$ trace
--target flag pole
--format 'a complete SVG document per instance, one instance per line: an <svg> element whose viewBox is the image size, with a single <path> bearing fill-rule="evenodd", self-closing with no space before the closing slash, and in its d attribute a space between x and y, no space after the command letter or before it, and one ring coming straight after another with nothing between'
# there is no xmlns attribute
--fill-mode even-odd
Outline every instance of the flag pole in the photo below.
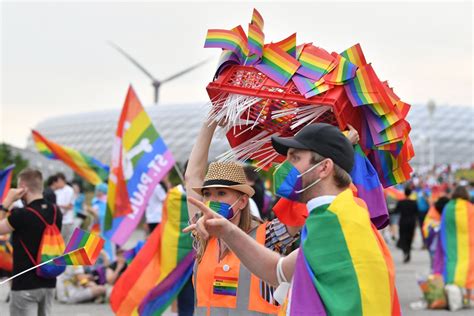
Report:
<svg viewBox="0 0 474 316"><path fill-rule="evenodd" d="M60 257L62 256L59 256L59 257L51 259L47 261L43 262L42 263L27 269L5 280L1 282L0 281L0 285L2 285L15 278L30 271L43 265L47 264Z"/></svg>
<svg viewBox="0 0 474 316"><path fill-rule="evenodd" d="M175 163L174 166L174 168L178 175L180 179L182 184L184 185L184 177L180 169L179 168L177 163Z"/></svg>

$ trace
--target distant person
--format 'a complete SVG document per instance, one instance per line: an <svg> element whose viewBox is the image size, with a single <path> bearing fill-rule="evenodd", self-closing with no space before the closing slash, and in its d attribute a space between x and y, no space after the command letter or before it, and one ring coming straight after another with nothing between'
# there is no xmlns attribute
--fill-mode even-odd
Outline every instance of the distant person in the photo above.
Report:
<svg viewBox="0 0 474 316"><path fill-rule="evenodd" d="M398 202L394 213L400 214L399 225L399 239L397 245L403 252L404 257L403 260L404 264L410 262L411 248L416 227L418 212L417 202L409 198L412 193L411 188L407 187L405 189L405 199Z"/></svg>
<svg viewBox="0 0 474 316"><path fill-rule="evenodd" d="M83 189L82 182L75 179L72 183L72 187L74 191L74 200L73 204L74 218L74 226L77 227L82 227L83 224L86 218L86 213L84 208L85 198L85 194L83 193Z"/></svg>
<svg viewBox="0 0 474 316"><path fill-rule="evenodd" d="M62 173L57 173L56 176L57 178L55 184L54 184L56 188L55 192L56 198L56 203L59 207L63 215L63 220L61 233L66 243L68 242L73 232L74 228L74 213L73 209L74 197L74 191L72 187L68 184L67 184L65 175Z"/></svg>
<svg viewBox="0 0 474 316"><path fill-rule="evenodd" d="M161 182L156 185L150 198L145 212L145 216L149 234L151 234L156 227L161 223L162 219L162 214L163 204L166 198L167 190L166 186Z"/></svg>
<svg viewBox="0 0 474 316"><path fill-rule="evenodd" d="M56 204L56 197L55 193L57 181L57 176L54 175L49 177L48 178L46 182L46 187L44 190L43 195L45 200L52 204Z"/></svg>
<svg viewBox="0 0 474 316"><path fill-rule="evenodd" d="M0 215L0 235L12 233L13 257L13 274L19 273L35 265L31 258L37 258L45 227L44 220L49 224L55 224L60 230L62 223L62 214L56 206L44 199L43 194L43 182L42 175L39 171L27 168L20 172L18 176L18 188L9 190L1 208ZM37 276L35 269L12 280L10 307L11 316L24 315L51 315L51 311L56 283L56 278L47 279ZM13 204L18 199L22 200L25 207L9 210ZM3 220L6 212L9 216Z"/></svg>
<svg viewBox="0 0 474 316"><path fill-rule="evenodd" d="M250 210L251 215L259 219L262 219L262 213L264 204L264 200L265 190L263 183L260 178L254 167L250 166L244 166L244 171L247 182L250 186L254 189L255 193L253 197L249 198L249 202Z"/></svg>
<svg viewBox="0 0 474 316"><path fill-rule="evenodd" d="M106 292L106 287L102 285L98 285L92 280L93 276L85 273L83 266L67 266L66 271L58 277L57 294L58 301L65 304L75 304L89 302L96 300L98 302L103 302Z"/></svg>

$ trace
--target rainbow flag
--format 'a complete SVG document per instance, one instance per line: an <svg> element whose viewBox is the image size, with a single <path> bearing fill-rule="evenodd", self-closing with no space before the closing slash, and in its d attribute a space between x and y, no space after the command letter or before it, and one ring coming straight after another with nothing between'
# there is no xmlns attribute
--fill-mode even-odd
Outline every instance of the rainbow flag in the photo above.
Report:
<svg viewBox="0 0 474 316"><path fill-rule="evenodd" d="M152 289L156 287L167 278L192 251L192 240L190 235L181 232L188 224L189 217L187 207L187 199L182 186L178 186L171 189L168 193L163 208L163 217L160 226L155 229L147 240L145 244L115 285L111 295L110 302L112 310L118 315L137 315L139 306L146 298ZM181 279L175 273L173 278L182 280L185 276L183 275ZM166 293L172 293L176 288L171 289L167 288ZM161 306L165 309L167 304Z"/></svg>
<svg viewBox="0 0 474 316"><path fill-rule="evenodd" d="M332 203L320 206L312 210L302 231L300 247L286 315L401 315L395 284L395 276L393 260L383 238L371 223L366 209L359 205L353 196L351 190L348 189L338 195Z"/></svg>
<svg viewBox="0 0 474 316"><path fill-rule="evenodd" d="M156 315L162 315L168 307L172 303L191 276L193 272L194 262L194 252L190 252L177 266L166 278L150 291L139 306L139 313L141 316Z"/></svg>
<svg viewBox="0 0 474 316"><path fill-rule="evenodd" d="M38 132L33 129L32 134L33 140L38 151L42 154L51 159L56 159L60 160L70 167L73 171L90 183L94 185L100 184L106 180L109 174L109 167L98 160L81 152L69 147L63 146L49 140Z"/></svg>
<svg viewBox="0 0 474 316"><path fill-rule="evenodd" d="M73 233L64 251L64 255L53 260L56 265L94 265L106 241L98 235L76 228Z"/></svg>
<svg viewBox="0 0 474 316"><path fill-rule="evenodd" d="M9 190L11 185L11 181L15 165L11 165L2 170L0 170L0 203L2 203L6 196Z"/></svg>
<svg viewBox="0 0 474 316"><path fill-rule="evenodd" d="M8 272L12 272L13 268L13 248L9 240L10 239L10 235L3 235L1 236L0 237L0 270L3 270Z"/></svg>
<svg viewBox="0 0 474 316"><path fill-rule="evenodd" d="M367 64L366 60L361 48L360 44L357 44L349 48L340 54L342 56L358 67L361 67Z"/></svg>
<svg viewBox="0 0 474 316"><path fill-rule="evenodd" d="M335 68L337 64L336 60L333 55L332 55L323 49L316 47L312 45L305 45L298 59L302 66L298 69L297 73L302 75L315 81L320 80L323 76L331 71Z"/></svg>
<svg viewBox="0 0 474 316"><path fill-rule="evenodd" d="M405 197L404 193L394 187L388 187L384 189L384 193L386 197L389 197L395 200L399 201L404 199Z"/></svg>
<svg viewBox="0 0 474 316"><path fill-rule="evenodd" d="M313 96L318 95L329 90L334 86L332 85L324 83L321 84L317 86L313 89L305 94L305 98L309 98Z"/></svg>
<svg viewBox="0 0 474 316"><path fill-rule="evenodd" d="M296 58L296 33L293 33L293 34L286 38L276 43L272 43L271 45L275 45L290 55L294 58Z"/></svg>
<svg viewBox="0 0 474 316"><path fill-rule="evenodd" d="M379 103L382 101L379 95L378 88L376 84L373 79L374 72L371 65L367 63L367 65L359 67L356 72L356 75L354 79L346 85L344 86L347 95L353 105L356 106Z"/></svg>
<svg viewBox="0 0 474 316"><path fill-rule="evenodd" d="M377 229L381 229L388 225L389 216L383 188L376 171L368 159L359 144L356 144L354 148L355 149L354 162L354 166L350 174L354 185L357 189L357 196L363 200L367 205L372 223L376 226Z"/></svg>
<svg viewBox="0 0 474 316"><path fill-rule="evenodd" d="M324 82L331 84L336 84L340 85L345 84L345 82L355 77L355 74L358 67L353 64L347 59L340 55L335 53L330 54L334 57L336 65L337 65L334 69L324 76Z"/></svg>
<svg viewBox="0 0 474 316"><path fill-rule="evenodd" d="M474 205L468 201L459 198L449 201L446 205L442 213L438 245L435 255L433 268L435 273L443 274L445 284L454 284L467 289L474 289Z"/></svg>
<svg viewBox="0 0 474 316"><path fill-rule="evenodd" d="M255 65L255 69L256 68L261 71L266 75L279 84L284 85L288 82L295 73L301 64L294 58L275 44L271 44L264 47L263 53L262 60L260 64Z"/></svg>
<svg viewBox="0 0 474 316"><path fill-rule="evenodd" d="M259 28L254 24L249 24L248 37L248 45L249 51L251 54L255 54L260 57L262 56L263 49L264 43L264 34L260 28Z"/></svg>
<svg viewBox="0 0 474 316"><path fill-rule="evenodd" d="M143 215L149 199L155 187L170 170L175 162L173 157L163 140L153 125L150 118L142 106L132 87L130 86L119 120L112 153L112 163L108 186L107 205L105 221L105 236L117 244L123 245L139 223Z"/></svg>
<svg viewBox="0 0 474 316"><path fill-rule="evenodd" d="M264 22L263 18L259 12L254 7L252 15L251 24L257 26L262 32L264 27Z"/></svg>
<svg viewBox="0 0 474 316"><path fill-rule="evenodd" d="M214 29L209 29L206 38L204 46L206 48L220 48L231 51L237 54L241 59L246 57L249 53L246 40L247 40L246 35L244 38L237 29L232 30ZM242 64L245 60L241 60Z"/></svg>

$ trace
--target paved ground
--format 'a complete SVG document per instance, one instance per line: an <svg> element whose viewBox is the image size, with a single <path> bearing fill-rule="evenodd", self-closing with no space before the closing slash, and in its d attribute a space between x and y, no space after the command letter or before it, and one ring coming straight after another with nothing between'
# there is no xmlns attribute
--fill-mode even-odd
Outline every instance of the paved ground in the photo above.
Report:
<svg viewBox="0 0 474 316"><path fill-rule="evenodd" d="M420 273L426 273L429 266L429 258L426 251L419 250L421 245L419 238L415 240L414 250L412 254L412 261L407 264L402 264L402 260L401 252L396 249L392 248L392 252L397 270L397 286L404 316L405 315L412 316L419 316L430 315L434 316L453 315L455 316L474 315L474 310L464 310L453 313L446 311L415 311L410 309L409 304L417 300L422 296L416 281L416 275ZM88 304L66 305L56 303L54 306L53 315L56 316L94 316L98 315L102 316L113 315L109 306L105 304ZM5 301L8 290L6 287L0 287L0 316L9 316L8 305ZM169 311L166 315L173 315ZM135 237L140 237L140 234Z"/></svg>

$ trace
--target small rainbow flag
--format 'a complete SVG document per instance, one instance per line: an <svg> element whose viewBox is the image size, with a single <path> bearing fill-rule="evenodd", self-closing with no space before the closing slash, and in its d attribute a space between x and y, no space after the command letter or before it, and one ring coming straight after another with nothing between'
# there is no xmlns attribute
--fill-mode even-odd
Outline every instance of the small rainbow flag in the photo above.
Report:
<svg viewBox="0 0 474 316"><path fill-rule="evenodd" d="M301 94L303 95L312 90L315 88L315 84L309 79L304 76L297 74L295 74L292 78L292 80L300 93Z"/></svg>
<svg viewBox="0 0 474 316"><path fill-rule="evenodd" d="M446 284L454 284L467 289L474 289L474 205L468 201L459 198L449 201L446 205L443 211L441 219L439 240L434 260L434 272L442 274Z"/></svg>
<svg viewBox="0 0 474 316"><path fill-rule="evenodd" d="M320 84L310 91L305 94L305 97L308 98L318 95L329 90L334 86L326 83L321 83L323 84Z"/></svg>
<svg viewBox="0 0 474 316"><path fill-rule="evenodd" d="M273 43L273 45L275 45L282 49L282 50L286 52L294 58L296 58L296 33L294 33L285 39L276 43Z"/></svg>
<svg viewBox="0 0 474 316"><path fill-rule="evenodd" d="M375 74L371 65L369 64L360 67L356 72L355 78L345 86L346 93L351 102L355 106L359 106L363 105L379 103L382 101L379 95L379 92L373 79L373 75Z"/></svg>
<svg viewBox="0 0 474 316"><path fill-rule="evenodd" d="M361 67L367 64L366 60L361 48L360 44L356 44L343 52L340 54L347 59L352 63L358 67Z"/></svg>
<svg viewBox="0 0 474 316"><path fill-rule="evenodd" d="M15 165L11 165L2 170L0 170L0 203L2 203L6 196L9 190L11 185L11 181Z"/></svg>
<svg viewBox="0 0 474 316"><path fill-rule="evenodd" d="M302 66L298 69L297 73L302 75L315 81L319 80L326 74L331 71L335 68L337 64L336 60L333 56L323 49L316 47L312 45L305 45L298 59Z"/></svg>
<svg viewBox="0 0 474 316"><path fill-rule="evenodd" d="M237 54L241 58L248 56L249 51L247 47L246 38L247 37L243 38L240 33L237 29L232 30L214 29L208 30L204 46L206 48L220 48L232 51ZM240 61L243 62L243 60Z"/></svg>
<svg viewBox="0 0 474 316"><path fill-rule="evenodd" d="M347 81L354 78L357 68L357 67L341 55L334 53L330 54L334 57L336 65L337 65L334 69L324 76L324 80L326 83L342 85Z"/></svg>
<svg viewBox="0 0 474 316"><path fill-rule="evenodd" d="M399 201L404 199L405 197L404 193L394 187L387 187L389 188L385 188L384 191L385 196L387 196L395 200Z"/></svg>
<svg viewBox="0 0 474 316"><path fill-rule="evenodd" d="M262 31L263 31L264 26L264 22L263 18L259 12L254 8L252 16L251 23L252 24L256 26Z"/></svg>
<svg viewBox="0 0 474 316"><path fill-rule="evenodd" d="M279 84L284 85L288 82L295 73L300 66L300 63L294 58L275 44L271 44L264 47L262 59L261 63L255 66L256 68L264 73L273 80Z"/></svg>
<svg viewBox="0 0 474 316"><path fill-rule="evenodd" d="M72 148L60 145L48 139L33 129L32 136L36 147L39 152L49 158L61 160L80 176L90 183L94 185L100 184L106 180L109 174L109 167L96 159Z"/></svg>
<svg viewBox="0 0 474 316"><path fill-rule="evenodd" d="M71 237L62 256L55 259L52 261L57 265L94 265L104 245L105 240L99 236L83 230L76 228Z"/></svg>
<svg viewBox="0 0 474 316"><path fill-rule="evenodd" d="M254 24L249 24L248 39L248 45L249 51L251 54L255 54L260 57L262 56L263 49L264 43L264 33Z"/></svg>

